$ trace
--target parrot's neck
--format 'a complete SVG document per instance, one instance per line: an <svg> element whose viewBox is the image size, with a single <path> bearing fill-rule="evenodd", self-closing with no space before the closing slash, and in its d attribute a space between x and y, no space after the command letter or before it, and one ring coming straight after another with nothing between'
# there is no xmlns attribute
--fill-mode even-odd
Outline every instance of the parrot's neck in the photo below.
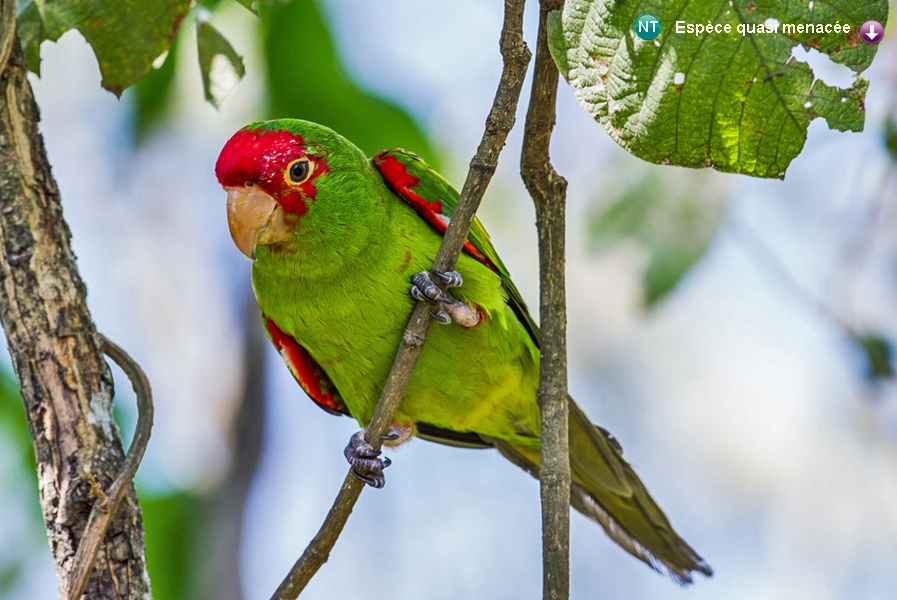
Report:
<svg viewBox="0 0 897 600"><path fill-rule="evenodd" d="M328 283L358 269L360 265L369 264L377 253L381 251L390 235L389 216L386 209L367 212L364 217L341 220L331 219L322 227L315 223L306 223L303 216L295 241L257 248L257 258L253 265L254 276L274 277L280 280L312 285Z"/></svg>

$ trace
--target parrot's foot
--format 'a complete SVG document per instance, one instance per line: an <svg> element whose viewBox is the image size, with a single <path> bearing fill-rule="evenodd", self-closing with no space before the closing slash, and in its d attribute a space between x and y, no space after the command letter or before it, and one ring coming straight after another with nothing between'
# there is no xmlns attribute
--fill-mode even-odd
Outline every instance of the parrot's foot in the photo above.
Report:
<svg viewBox="0 0 897 600"><path fill-rule="evenodd" d="M361 430L352 435L349 442L344 451L344 455L352 468L352 472L358 479L375 488L382 488L385 484L385 478L382 471L392 463L388 457L379 458L381 453L365 441L364 437L365 431Z"/></svg>
<svg viewBox="0 0 897 600"><path fill-rule="evenodd" d="M440 288L432 279L431 272L425 271L415 274L412 278L411 294L415 299L426 301L435 305L435 310L429 311L435 320L443 324L449 324L453 321L466 328L474 327L480 322L482 315L466 303L460 301L442 292ZM432 273L444 281L447 288L458 287L464 282L459 272L451 271L446 273L434 272Z"/></svg>

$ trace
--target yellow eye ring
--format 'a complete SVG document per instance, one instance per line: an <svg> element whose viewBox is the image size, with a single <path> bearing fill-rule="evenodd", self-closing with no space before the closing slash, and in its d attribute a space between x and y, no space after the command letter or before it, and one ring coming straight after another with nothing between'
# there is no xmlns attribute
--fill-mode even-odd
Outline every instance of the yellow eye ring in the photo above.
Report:
<svg viewBox="0 0 897 600"><path fill-rule="evenodd" d="M293 161L288 165L285 171L285 179L288 184L292 186L300 185L310 178L314 170L314 165L308 158L304 157Z"/></svg>

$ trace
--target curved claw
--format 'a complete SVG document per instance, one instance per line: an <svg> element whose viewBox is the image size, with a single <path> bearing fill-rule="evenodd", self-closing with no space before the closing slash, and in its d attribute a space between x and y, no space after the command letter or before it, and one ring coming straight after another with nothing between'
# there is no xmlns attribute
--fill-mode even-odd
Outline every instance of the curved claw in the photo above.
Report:
<svg viewBox="0 0 897 600"><path fill-rule="evenodd" d="M444 307L440 306L437 311L430 311L431 316L438 322L445 325L449 324L453 321L451 317Z"/></svg>
<svg viewBox="0 0 897 600"><path fill-rule="evenodd" d="M385 478L382 471L391 464L391 460L386 457L380 458L381 451L376 450L364 440L364 429L352 435L344 451L344 456L351 466L353 474L361 481L376 488L382 488L385 484Z"/></svg>
<svg viewBox="0 0 897 600"><path fill-rule="evenodd" d="M444 302L452 302L455 300L443 293L439 286L434 283L428 271L422 271L412 276L412 280L411 295L415 298L433 303Z"/></svg>
<svg viewBox="0 0 897 600"><path fill-rule="evenodd" d="M451 288L460 287L463 283L463 279L460 273L456 271L450 271L443 273L444 272L433 271L433 274L440 278L444 281L447 288Z"/></svg>

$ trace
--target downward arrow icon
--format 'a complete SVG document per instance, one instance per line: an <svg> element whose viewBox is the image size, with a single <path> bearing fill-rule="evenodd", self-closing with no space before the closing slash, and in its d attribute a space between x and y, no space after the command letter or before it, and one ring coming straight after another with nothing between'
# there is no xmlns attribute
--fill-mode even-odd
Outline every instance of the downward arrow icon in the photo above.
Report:
<svg viewBox="0 0 897 600"><path fill-rule="evenodd" d="M860 36L863 42L867 44L878 44L881 40L884 34L884 28L880 22L873 20L869 20L862 24L860 31Z"/></svg>

